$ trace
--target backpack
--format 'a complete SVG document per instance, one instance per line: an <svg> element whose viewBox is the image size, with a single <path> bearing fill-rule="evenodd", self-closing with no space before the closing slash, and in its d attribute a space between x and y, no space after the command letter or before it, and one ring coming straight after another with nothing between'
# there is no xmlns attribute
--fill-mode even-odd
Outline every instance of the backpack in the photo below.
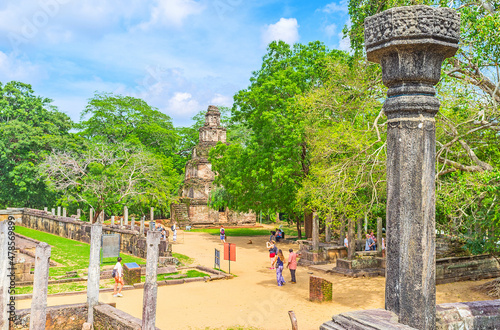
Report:
<svg viewBox="0 0 500 330"><path fill-rule="evenodd" d="M172 225L171 228L172 231L174 231L174 225Z"/></svg>
<svg viewBox="0 0 500 330"><path fill-rule="evenodd" d="M221 235L225 235L225 231L222 227L221 231Z"/></svg>
<svg viewBox="0 0 500 330"><path fill-rule="evenodd" d="M117 269L113 269L112 274L112 278L115 278L117 275Z"/></svg>

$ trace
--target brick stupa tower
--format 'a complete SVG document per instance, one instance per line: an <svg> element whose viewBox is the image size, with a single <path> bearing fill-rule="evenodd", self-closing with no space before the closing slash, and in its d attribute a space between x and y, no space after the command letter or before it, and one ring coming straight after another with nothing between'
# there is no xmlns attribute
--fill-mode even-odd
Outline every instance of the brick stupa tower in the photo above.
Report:
<svg viewBox="0 0 500 330"><path fill-rule="evenodd" d="M171 218L177 221L181 226L190 225L206 226L218 224L252 224L256 222L256 217L254 213L240 213L234 212L228 209L215 210L208 208L208 201L210 192L213 188L213 182L215 177L211 164L208 160L208 155L211 148L215 146L218 142L226 143L226 129L221 125L220 120L221 113L216 106L210 105L205 115L205 125L199 129L199 143L194 147L191 160L187 162L185 170L185 177L181 192L181 196L180 203L171 205Z"/></svg>

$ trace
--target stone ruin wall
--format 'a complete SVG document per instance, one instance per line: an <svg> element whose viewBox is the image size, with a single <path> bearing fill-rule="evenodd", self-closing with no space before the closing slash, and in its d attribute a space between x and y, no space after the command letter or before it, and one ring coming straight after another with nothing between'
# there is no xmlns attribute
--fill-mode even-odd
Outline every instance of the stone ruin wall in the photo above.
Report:
<svg viewBox="0 0 500 330"><path fill-rule="evenodd" d="M29 228L49 233L66 238L83 242L90 244L90 240L91 224L72 218L56 216L41 210L30 209L26 208L23 212L20 225ZM146 258L146 239L140 236L138 232L130 230L118 228L112 228L108 226L103 226L103 234L120 234L121 238L121 251L142 258ZM172 253L168 251L167 241L160 241L160 257L170 257Z"/></svg>
<svg viewBox="0 0 500 330"><path fill-rule="evenodd" d="M45 330L58 330L62 329L69 330L81 330L84 324L87 320L88 308L86 303L78 304L57 306L47 307L47 318ZM101 304L94 307L94 330L118 329L123 330L140 330L142 321L108 304ZM17 320L10 322L10 329L29 329L30 323L31 309L25 309L16 311Z"/></svg>

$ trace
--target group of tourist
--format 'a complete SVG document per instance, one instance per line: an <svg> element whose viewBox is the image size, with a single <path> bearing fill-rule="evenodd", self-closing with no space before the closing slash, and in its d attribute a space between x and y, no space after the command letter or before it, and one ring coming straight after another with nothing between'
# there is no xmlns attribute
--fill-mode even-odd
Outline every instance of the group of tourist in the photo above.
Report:
<svg viewBox="0 0 500 330"><path fill-rule="evenodd" d="M161 237L159 237L163 240L167 240L169 236L169 232L167 230L163 225L159 224L157 228L156 229L161 232ZM173 223L170 228L170 229L172 232L172 238L173 242L176 242L177 236L177 226L175 222L173 222Z"/></svg>
<svg viewBox="0 0 500 330"><path fill-rule="evenodd" d="M377 249L377 239L372 230L370 233L365 235L366 239L365 246L365 251L376 251ZM348 234L346 234L344 240L344 245L347 249L349 243L348 240ZM382 251L386 250L385 249L385 241L383 237L382 236L381 248L382 246Z"/></svg>
<svg viewBox="0 0 500 330"><path fill-rule="evenodd" d="M285 238L285 234L283 230L280 228L276 228L276 230L272 231L271 230L271 235L269 241L274 240L275 242L279 242L280 240Z"/></svg>
<svg viewBox="0 0 500 330"><path fill-rule="evenodd" d="M271 265L270 269L276 270L276 277L278 286L283 286L286 282L283 276L283 270L285 265L290 270L291 278L291 283L295 285L296 281L295 273L297 268L297 254L292 250L294 249L289 249L289 254L287 262L282 251L282 250L277 248L275 240L271 239L267 243L266 241L266 246L269 250L269 254ZM272 233L271 238L275 235Z"/></svg>

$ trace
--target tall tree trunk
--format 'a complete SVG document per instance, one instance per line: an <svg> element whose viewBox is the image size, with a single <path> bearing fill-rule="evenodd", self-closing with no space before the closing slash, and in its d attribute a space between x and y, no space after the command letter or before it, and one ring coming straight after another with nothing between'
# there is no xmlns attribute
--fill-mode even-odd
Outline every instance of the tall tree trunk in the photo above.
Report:
<svg viewBox="0 0 500 330"><path fill-rule="evenodd" d="M301 225L301 221L300 216L295 216L297 232L298 232L298 238L300 239L302 238Z"/></svg>

